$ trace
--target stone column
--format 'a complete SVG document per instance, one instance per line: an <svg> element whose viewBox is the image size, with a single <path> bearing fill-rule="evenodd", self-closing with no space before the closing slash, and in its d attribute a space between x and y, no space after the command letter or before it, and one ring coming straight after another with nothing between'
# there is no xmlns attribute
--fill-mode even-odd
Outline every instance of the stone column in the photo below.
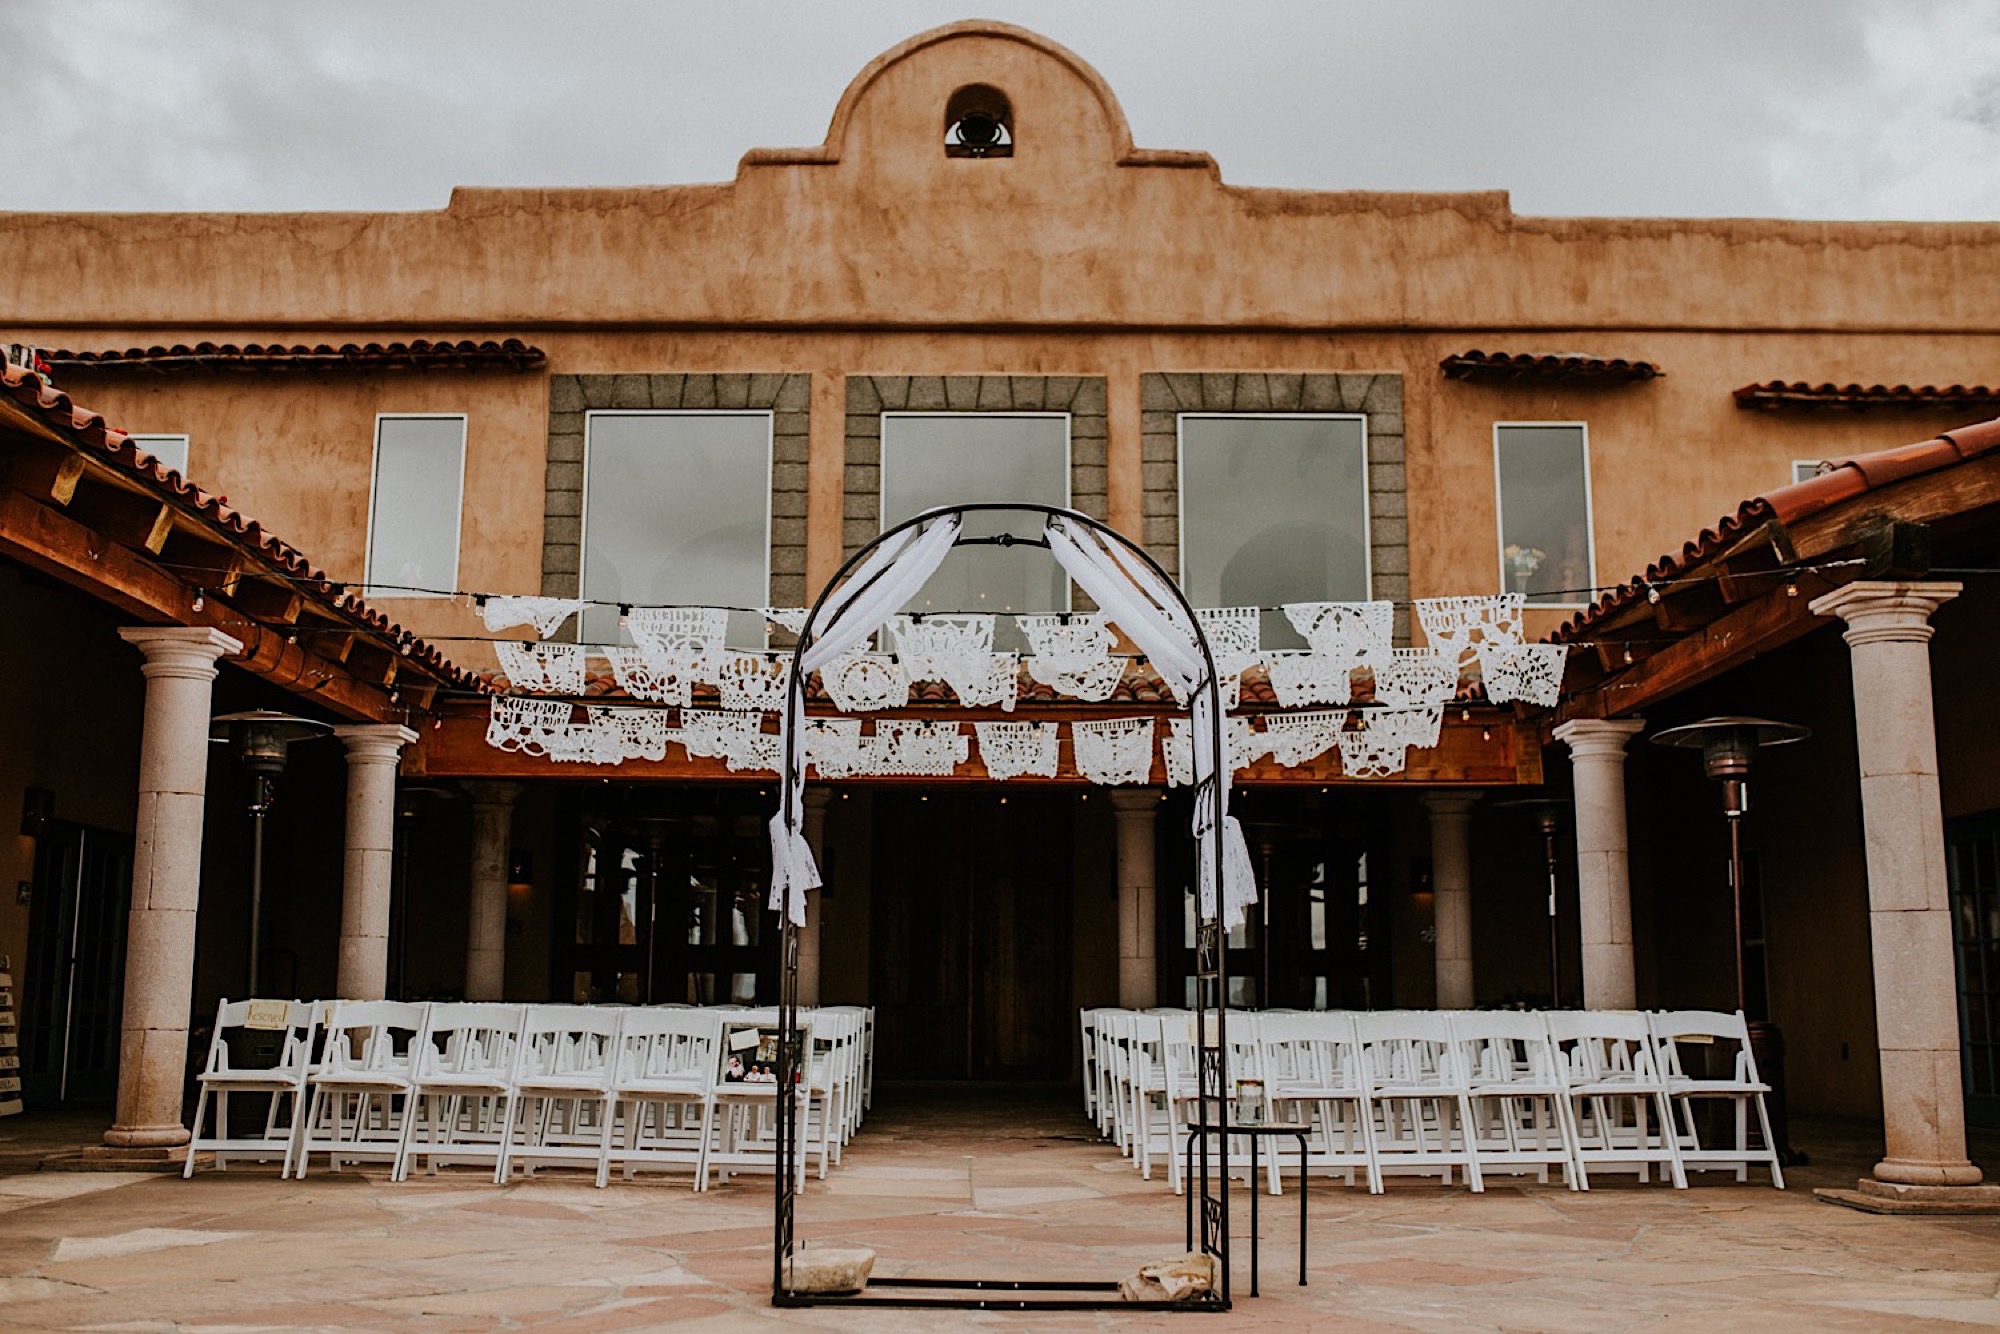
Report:
<svg viewBox="0 0 2000 1334"><path fill-rule="evenodd" d="M1158 1004L1156 914L1155 822L1160 801L1157 791L1142 789L1115 789L1109 794L1116 824L1116 869L1118 904L1119 976L1119 1006L1130 1009L1144 1009Z"/></svg>
<svg viewBox="0 0 2000 1334"><path fill-rule="evenodd" d="M1552 735L1568 745L1572 759L1584 1008L1608 1010L1634 1009L1637 1005L1630 904L1629 861L1624 771L1626 745L1643 727L1643 719L1626 719L1575 719L1559 725Z"/></svg>
<svg viewBox="0 0 2000 1334"><path fill-rule="evenodd" d="M212 628L120 628L119 636L142 652L145 682L131 904L128 919L121 1045L115 1120L102 1139L117 1150L161 1153L186 1145L191 1135L181 1120L198 908L212 688L218 657L242 652L242 643Z"/></svg>
<svg viewBox="0 0 2000 1334"><path fill-rule="evenodd" d="M1479 796L1452 792L1433 792L1422 797L1430 819L1435 946L1435 1003L1439 1009L1470 1009L1475 1005L1470 902L1469 815Z"/></svg>
<svg viewBox="0 0 2000 1334"><path fill-rule="evenodd" d="M337 726L334 731L346 747L348 776L343 898L336 987L339 998L364 1000L386 997L395 821L395 782L400 749L418 739L416 733L395 723Z"/></svg>
<svg viewBox="0 0 2000 1334"><path fill-rule="evenodd" d="M1961 591L1960 584L1860 581L1813 601L1813 613L1843 618L1851 659L1887 1153L1863 1188L1886 1182L1891 1194L1909 1195L1909 1187L1964 1187L1979 1184L1983 1173L1966 1158L1952 927L1947 886L1929 652L1930 614Z"/></svg>
<svg viewBox="0 0 2000 1334"><path fill-rule="evenodd" d="M513 807L521 789L516 782L481 781L465 784L472 801L472 836L471 875L464 994L467 1001L503 1000L508 887Z"/></svg>
<svg viewBox="0 0 2000 1334"><path fill-rule="evenodd" d="M799 963L797 1000L800 1005L818 1005L820 1001L820 939L826 886L807 893L806 922L798 934ZM832 796L831 790L823 786L808 789L804 795L803 830L824 877L827 870L825 826L827 808Z"/></svg>

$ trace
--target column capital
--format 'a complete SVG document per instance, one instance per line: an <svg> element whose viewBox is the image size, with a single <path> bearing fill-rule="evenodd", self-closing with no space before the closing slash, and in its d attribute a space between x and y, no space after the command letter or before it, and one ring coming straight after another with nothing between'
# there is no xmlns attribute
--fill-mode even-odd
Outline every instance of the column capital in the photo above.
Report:
<svg viewBox="0 0 2000 1334"><path fill-rule="evenodd" d="M145 657L140 668L148 679L156 676L211 680L217 675L216 661L219 657L238 654L244 649L242 642L212 627L120 627L117 632L121 639L139 649Z"/></svg>
<svg viewBox="0 0 2000 1334"><path fill-rule="evenodd" d="M475 806L511 807L520 795L524 785L517 782L498 780L477 780L463 783L463 787Z"/></svg>
<svg viewBox="0 0 2000 1334"><path fill-rule="evenodd" d="M1433 818L1464 818L1482 798L1484 792L1432 791L1422 794L1420 801Z"/></svg>
<svg viewBox="0 0 2000 1334"><path fill-rule="evenodd" d="M1572 719L1554 728L1551 736L1567 745L1574 758L1614 757L1622 759L1629 740L1643 730L1645 724L1641 717L1618 719Z"/></svg>
<svg viewBox="0 0 2000 1334"><path fill-rule="evenodd" d="M1928 643L1935 630L1928 620L1937 608L1963 591L1960 582L1855 581L1813 600L1808 607L1817 616L1837 616L1847 623L1842 636L1851 647L1888 642Z"/></svg>
<svg viewBox="0 0 2000 1334"><path fill-rule="evenodd" d="M1156 815L1162 797L1158 790L1150 788L1115 788L1109 794L1109 801L1115 813L1121 817L1143 814Z"/></svg>
<svg viewBox="0 0 2000 1334"><path fill-rule="evenodd" d="M353 724L333 727L333 734L342 741L350 764L395 763L404 747L418 740L418 733L400 724Z"/></svg>

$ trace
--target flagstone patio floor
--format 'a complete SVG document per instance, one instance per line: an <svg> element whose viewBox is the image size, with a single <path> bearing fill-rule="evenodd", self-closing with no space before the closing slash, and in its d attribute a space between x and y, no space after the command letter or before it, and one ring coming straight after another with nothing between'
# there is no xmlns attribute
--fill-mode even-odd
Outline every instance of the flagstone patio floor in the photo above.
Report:
<svg viewBox="0 0 2000 1334"><path fill-rule="evenodd" d="M2000 1218L1898 1218L1857 1213L1814 1199L1813 1185L1849 1185L1869 1159L1863 1129L1802 1125L1794 1136L1816 1162L1791 1174L1791 1190L1705 1181L1686 1192L1605 1179L1586 1194L1496 1177L1483 1196L1425 1181L1393 1179L1385 1197L1316 1179L1312 1197L1310 1286L1296 1285L1297 1197L1263 1198L1263 1297L1248 1299L1247 1194L1235 1190L1237 1308L1195 1322L1140 1310L1039 1315L910 1311L774 1311L769 1305L771 1194L768 1178L742 1178L697 1197L681 1179L594 1188L583 1175L557 1170L499 1189L470 1168L393 1185L380 1170L280 1181L272 1170L242 1166L193 1178L35 1170L43 1153L92 1139L101 1116L0 1120L0 1329L231 1331L274 1329L488 1331L726 1330L783 1327L889 1333L957 1328L1109 1329L1626 1330L1677 1324L1709 1331L1937 1329L2000 1325ZM1181 1251L1183 1206L1159 1177L1146 1183L1096 1137L1064 1092L997 1087L881 1091L868 1124L828 1182L812 1182L799 1208L804 1238L874 1247L880 1273L1114 1278Z"/></svg>

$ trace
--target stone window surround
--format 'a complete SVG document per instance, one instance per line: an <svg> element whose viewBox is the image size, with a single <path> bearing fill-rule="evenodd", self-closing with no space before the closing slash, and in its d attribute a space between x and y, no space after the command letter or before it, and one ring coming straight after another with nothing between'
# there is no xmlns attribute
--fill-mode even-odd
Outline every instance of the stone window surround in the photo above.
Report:
<svg viewBox="0 0 2000 1334"><path fill-rule="evenodd" d="M768 411L772 414L770 538L768 596L771 606L802 606L806 597L806 521L810 376L804 372L777 373L649 373L556 375L551 377L541 592L546 596L576 596L580 593L582 492L586 412L592 410Z"/></svg>
<svg viewBox="0 0 2000 1334"><path fill-rule="evenodd" d="M852 555L881 532L881 418L885 412L1069 413L1070 419L1070 505L1100 520L1108 514L1107 445L1108 436L1107 381L1103 376L1032 376L986 375L922 376L850 375L846 381L846 425L844 454L842 543L844 557Z"/></svg>
<svg viewBox="0 0 2000 1334"><path fill-rule="evenodd" d="M1141 375L1142 539L1147 549L1178 579L1180 572L1179 416L1183 413L1362 414L1366 420L1371 597L1396 602L1394 641L1410 643L1410 578L1402 375L1395 373L1307 373L1149 372Z"/></svg>

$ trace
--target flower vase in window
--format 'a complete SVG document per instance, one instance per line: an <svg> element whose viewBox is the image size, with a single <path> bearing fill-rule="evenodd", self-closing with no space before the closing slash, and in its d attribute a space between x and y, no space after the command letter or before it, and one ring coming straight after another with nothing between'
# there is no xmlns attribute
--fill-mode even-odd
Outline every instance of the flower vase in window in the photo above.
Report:
<svg viewBox="0 0 2000 1334"><path fill-rule="evenodd" d="M1509 576L1510 591L1525 594L1529 592L1528 584L1547 559L1546 553L1539 548L1508 544L1503 553L1505 567Z"/></svg>

